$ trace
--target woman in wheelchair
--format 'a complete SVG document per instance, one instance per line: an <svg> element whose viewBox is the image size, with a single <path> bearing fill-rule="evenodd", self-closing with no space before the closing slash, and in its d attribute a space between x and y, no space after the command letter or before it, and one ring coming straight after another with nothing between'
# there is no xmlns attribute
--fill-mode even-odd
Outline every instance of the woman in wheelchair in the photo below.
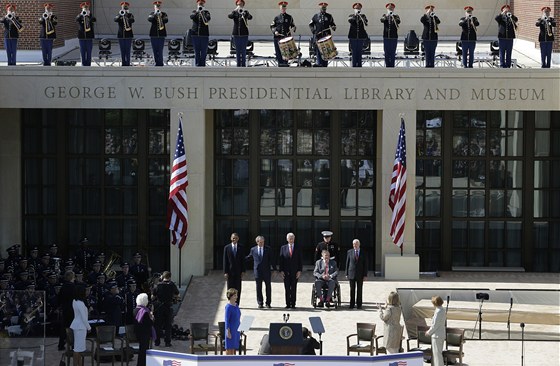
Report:
<svg viewBox="0 0 560 366"><path fill-rule="evenodd" d="M315 292L318 299L320 300L318 306L322 308L325 303L329 307L334 305L333 302L333 293L338 284L337 282L338 268L335 260L330 260L330 254L328 250L322 250L322 259L317 260L314 271L315 283ZM323 287L327 287L326 297L323 293Z"/></svg>

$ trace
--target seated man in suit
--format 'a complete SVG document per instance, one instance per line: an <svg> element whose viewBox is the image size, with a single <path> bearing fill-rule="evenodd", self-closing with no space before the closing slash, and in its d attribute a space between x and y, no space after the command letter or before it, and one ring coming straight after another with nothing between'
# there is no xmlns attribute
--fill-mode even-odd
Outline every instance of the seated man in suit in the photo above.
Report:
<svg viewBox="0 0 560 366"><path fill-rule="evenodd" d="M330 252L326 249L322 251L322 259L317 260L314 271L314 277L316 278L315 285L316 294L320 301L317 306L322 307L326 301L327 307L331 307L332 295L337 283L338 268L335 260L330 260ZM328 286L327 296L323 299L322 289L324 285Z"/></svg>

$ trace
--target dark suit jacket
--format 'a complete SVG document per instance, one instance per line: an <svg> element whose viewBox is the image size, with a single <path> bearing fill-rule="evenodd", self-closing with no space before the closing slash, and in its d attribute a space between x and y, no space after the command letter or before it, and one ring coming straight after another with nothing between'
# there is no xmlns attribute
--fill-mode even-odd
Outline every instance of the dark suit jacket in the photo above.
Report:
<svg viewBox="0 0 560 366"><path fill-rule="evenodd" d="M289 246L290 245L286 244L281 247L280 251L279 262L279 270L286 274L295 276L296 272L302 271L303 263L302 255L301 251L298 246L299 245L294 244L294 248L291 258L289 251Z"/></svg>
<svg viewBox="0 0 560 366"><path fill-rule="evenodd" d="M251 248L250 252L245 259L252 260L254 265L253 269L255 278L260 278L266 280L271 280L271 275L272 255L270 247L265 245L263 248L263 253L262 258L259 257L258 250L258 245Z"/></svg>
<svg viewBox="0 0 560 366"><path fill-rule="evenodd" d="M245 255L244 248L241 244L237 243L237 250L235 256L232 247L232 243L226 245L224 249L224 256L223 260L224 266L224 273L226 273L230 276L240 276L245 270L245 261L244 263Z"/></svg>
<svg viewBox="0 0 560 366"><path fill-rule="evenodd" d="M363 249L360 248L358 260L356 262L355 256L354 249L350 249L347 253L346 268L346 275L348 279L355 280L361 280L365 277L367 277L368 267L368 262L366 254Z"/></svg>

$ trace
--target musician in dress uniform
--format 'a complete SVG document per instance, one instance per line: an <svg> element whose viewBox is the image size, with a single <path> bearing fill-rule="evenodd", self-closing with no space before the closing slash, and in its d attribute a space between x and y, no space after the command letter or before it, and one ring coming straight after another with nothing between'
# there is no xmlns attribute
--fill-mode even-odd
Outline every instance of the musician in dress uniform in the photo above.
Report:
<svg viewBox="0 0 560 366"><path fill-rule="evenodd" d="M355 13L348 15L348 21L350 25L348 36L350 44L352 64L352 67L362 67L362 60L363 46L365 41L368 37L365 27L369 24L366 15L361 13L362 7L362 3L356 2L352 7Z"/></svg>
<svg viewBox="0 0 560 366"><path fill-rule="evenodd" d="M39 37L42 51L43 63L44 66L50 66L52 59L52 49L54 40L56 37L56 31L55 27L57 24L57 16L53 12L54 4L50 3L44 3L44 12L39 19L40 29L40 33Z"/></svg>
<svg viewBox="0 0 560 366"><path fill-rule="evenodd" d="M244 8L245 4L245 0L236 0L236 7L228 16L228 18L233 20L234 22L232 33L233 39L235 46L237 67L246 67L246 50L248 42L248 37L249 33L248 28L248 21L254 17Z"/></svg>
<svg viewBox="0 0 560 366"><path fill-rule="evenodd" d="M82 64L82 66L91 66L92 51L93 43L93 39L95 38L94 29L94 23L97 19L91 14L90 7L90 2L82 2L80 5L81 10L80 14L77 15L76 20L78 24L78 37L79 41Z"/></svg>
<svg viewBox="0 0 560 366"><path fill-rule="evenodd" d="M23 30L23 26L20 19L16 14L16 5L9 3L6 6L6 15L0 18L0 23L4 24L4 42L7 55L8 65L16 65L17 43L18 43L19 33Z"/></svg>
<svg viewBox="0 0 560 366"><path fill-rule="evenodd" d="M279 45L279 41L284 38L292 36L293 32L295 32L296 28L294 21L292 16L286 13L288 2L284 1L280 1L278 4L280 8L280 14L275 17L270 27L274 35L274 42L276 58L279 67L284 67L288 66L288 60L283 60Z"/></svg>
<svg viewBox="0 0 560 366"><path fill-rule="evenodd" d="M541 57L542 68L550 68L551 62L552 48L554 39L553 28L557 26L554 18L550 17L551 7L546 6L541 9L542 13L541 17L536 21L536 26L540 28L539 37Z"/></svg>
<svg viewBox="0 0 560 366"><path fill-rule="evenodd" d="M434 11L435 7L434 5L429 5L425 7L425 14L421 18L421 22L424 27L422 35L423 45L424 43L425 59L425 68L433 68L435 64L435 54L437 46L438 40L438 26L441 22L437 16Z"/></svg>
<svg viewBox="0 0 560 366"><path fill-rule="evenodd" d="M28 258L28 265L34 267L36 271L38 270L40 262L41 261L39 255L39 249L37 246L33 246L30 250Z"/></svg>
<svg viewBox="0 0 560 366"><path fill-rule="evenodd" d="M331 35L331 31L332 32L336 30L336 25L333 16L327 12L328 3L324 2L320 2L319 4L320 11L313 16L309 26L313 35L312 40L313 45L317 59L316 60L316 66L321 67L328 67L328 60L323 60L321 53L319 52L319 48L317 44L317 41L324 37Z"/></svg>
<svg viewBox="0 0 560 366"><path fill-rule="evenodd" d="M124 308L124 301L122 297L119 293L118 286L116 282L112 282L108 285L109 289L105 294L102 305L102 307L106 315L106 323L109 325L114 325L116 328L116 332L118 332L118 327L122 325L122 321L123 319L122 315Z"/></svg>
<svg viewBox="0 0 560 366"><path fill-rule="evenodd" d="M150 274L148 273L152 270L145 265L141 263L142 255L137 251L133 257L134 264L130 268L130 272L134 277L136 281L138 286L141 288L144 283L148 280Z"/></svg>
<svg viewBox="0 0 560 366"><path fill-rule="evenodd" d="M136 280L132 279L128 281L124 291L123 291L125 311L124 312L124 320L125 324L134 324L134 318L133 311L136 306L136 298L141 292L137 287Z"/></svg>
<svg viewBox="0 0 560 366"><path fill-rule="evenodd" d="M92 267L92 271L88 274L87 281L87 283L92 285L97 283L97 279L99 275L100 273L101 275L101 261L97 260L93 263Z"/></svg>
<svg viewBox="0 0 560 366"><path fill-rule="evenodd" d="M195 55L195 66L202 67L206 66L206 60L209 37L209 28L208 23L211 19L210 12L204 8L205 0L198 0L196 9L192 11L190 17L192 21L192 25L190 32L192 42Z"/></svg>
<svg viewBox="0 0 560 366"><path fill-rule="evenodd" d="M513 46L513 41L516 37L517 22L518 18L510 12L510 6L506 4L501 7L501 13L494 18L499 25L498 39L499 43L500 67L503 68L511 68L511 58Z"/></svg>
<svg viewBox="0 0 560 366"><path fill-rule="evenodd" d="M168 23L168 18L167 13L161 11L161 1L153 1L154 11L149 14L148 20L151 24L150 31L150 38L153 51L154 55L155 66L163 66L163 51L165 40L166 35L167 37L166 27L166 23Z"/></svg>
<svg viewBox="0 0 560 366"><path fill-rule="evenodd" d="M392 68L395 66L395 62L396 52L398 40L398 32L399 24L401 23L400 16L394 13L395 5L394 3L387 3L386 6L386 14L383 14L380 20L384 27L383 32L383 41L385 62L385 66Z"/></svg>
<svg viewBox="0 0 560 366"><path fill-rule="evenodd" d="M465 12L465 16L460 19L459 25L462 29L461 37L462 57L463 68L472 68L474 59L474 52L476 44L477 36L476 32L479 25L477 17L473 16L472 13L474 9L471 5L464 7Z"/></svg>
<svg viewBox="0 0 560 366"><path fill-rule="evenodd" d="M135 280L134 276L130 273L130 266L128 262L123 262L121 265L121 272L115 279L121 290L125 290L127 286L127 283L132 280Z"/></svg>
<svg viewBox="0 0 560 366"><path fill-rule="evenodd" d="M179 290L173 281L171 281L171 273L168 271L164 271L161 277L162 281L157 286L154 291L153 296L157 303L154 307L155 325L157 334L157 338L155 342L156 347L160 345L161 338L164 337L166 347L171 347L171 334L173 318L173 313L172 306L176 298L179 294ZM163 331L166 334L163 336Z"/></svg>
<svg viewBox="0 0 560 366"><path fill-rule="evenodd" d="M124 1L120 3L121 8L119 12L115 17L114 20L118 25L118 29L117 36L119 44L121 55L121 66L130 66L130 62L131 48L133 36L132 24L135 21L134 16L129 10L130 3Z"/></svg>

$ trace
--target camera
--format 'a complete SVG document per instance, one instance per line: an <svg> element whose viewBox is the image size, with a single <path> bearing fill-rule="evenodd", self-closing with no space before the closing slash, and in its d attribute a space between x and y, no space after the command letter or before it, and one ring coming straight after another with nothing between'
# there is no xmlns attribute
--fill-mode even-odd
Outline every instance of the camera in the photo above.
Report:
<svg viewBox="0 0 560 366"><path fill-rule="evenodd" d="M487 293L477 293L476 295L476 299L479 300L489 300L489 294Z"/></svg>

